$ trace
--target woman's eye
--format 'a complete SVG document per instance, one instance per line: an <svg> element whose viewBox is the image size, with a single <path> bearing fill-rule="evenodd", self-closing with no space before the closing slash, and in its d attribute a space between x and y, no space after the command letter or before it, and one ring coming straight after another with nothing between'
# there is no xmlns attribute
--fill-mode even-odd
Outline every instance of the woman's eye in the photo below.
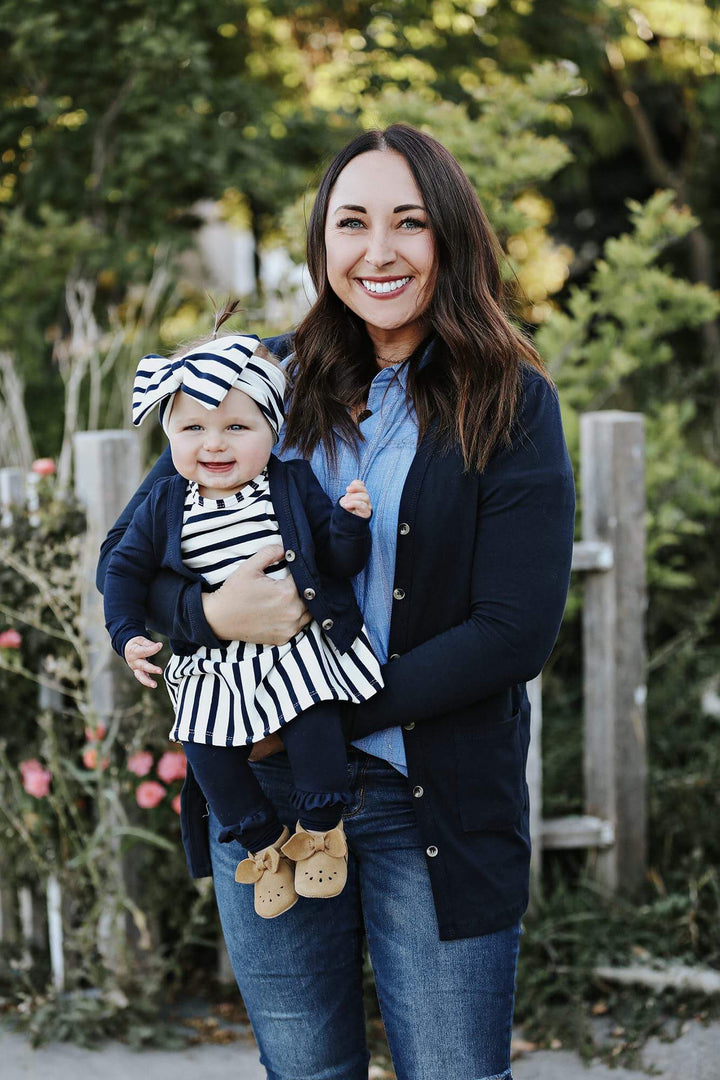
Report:
<svg viewBox="0 0 720 1080"><path fill-rule="evenodd" d="M421 220L413 218L405 218L400 223L400 227L406 231L414 231L420 229L424 229L427 227L427 223Z"/></svg>
<svg viewBox="0 0 720 1080"><path fill-rule="evenodd" d="M338 228L349 228L356 231L356 227L360 228L364 227L364 223L359 218L345 218L338 222Z"/></svg>

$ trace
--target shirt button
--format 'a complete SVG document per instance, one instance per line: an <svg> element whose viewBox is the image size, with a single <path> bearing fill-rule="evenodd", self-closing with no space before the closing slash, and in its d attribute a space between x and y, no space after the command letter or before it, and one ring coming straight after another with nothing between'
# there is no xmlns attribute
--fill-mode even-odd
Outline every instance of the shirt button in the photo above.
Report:
<svg viewBox="0 0 720 1080"><path fill-rule="evenodd" d="M422 786L418 785L413 788L413 796L416 798L421 798L424 794L424 790Z"/></svg>
<svg viewBox="0 0 720 1080"><path fill-rule="evenodd" d="M408 523L403 522L399 526L399 533L403 536L407 535L410 531L410 527Z"/></svg>
<svg viewBox="0 0 720 1080"><path fill-rule="evenodd" d="M409 731L410 731L414 730L415 726L415 722L411 722L403 726L404 730Z"/></svg>
<svg viewBox="0 0 720 1080"><path fill-rule="evenodd" d="M395 588L393 591L393 597L397 600L402 600L405 596L405 591L401 588Z"/></svg>
<svg viewBox="0 0 720 1080"><path fill-rule="evenodd" d="M426 849L426 853L428 857L435 858L438 854L438 849L436 846L432 845Z"/></svg>
<svg viewBox="0 0 720 1080"><path fill-rule="evenodd" d="M295 560L297 554L292 550L287 550L285 553L285 558L287 562L291 562Z"/></svg>
<svg viewBox="0 0 720 1080"><path fill-rule="evenodd" d="M335 622L329 618L322 621L321 625L323 630L327 631L333 628Z"/></svg>
<svg viewBox="0 0 720 1080"><path fill-rule="evenodd" d="M400 654L394 653L389 656L389 661L394 661L400 658Z"/></svg>
<svg viewBox="0 0 720 1080"><path fill-rule="evenodd" d="M309 601L314 599L316 595L315 589L309 587L304 590L303 595L305 599Z"/></svg>

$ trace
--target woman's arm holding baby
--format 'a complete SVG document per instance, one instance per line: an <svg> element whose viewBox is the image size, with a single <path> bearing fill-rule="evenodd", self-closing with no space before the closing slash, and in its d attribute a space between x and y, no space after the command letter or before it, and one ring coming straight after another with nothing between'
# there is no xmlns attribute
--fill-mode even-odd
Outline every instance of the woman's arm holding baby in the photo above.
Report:
<svg viewBox="0 0 720 1080"><path fill-rule="evenodd" d="M281 548L265 548L240 566L214 593L203 592L200 582L191 582L171 570L163 569L149 582L147 597L147 624L164 635L212 648L220 646L222 640L242 640L255 643L284 644L311 619L291 579L273 580L264 575L264 569L284 555ZM156 480L172 474L174 470L168 448L147 476L110 530L102 546L97 571L97 588L104 593L108 565L114 549L126 532L136 509L148 494Z"/></svg>

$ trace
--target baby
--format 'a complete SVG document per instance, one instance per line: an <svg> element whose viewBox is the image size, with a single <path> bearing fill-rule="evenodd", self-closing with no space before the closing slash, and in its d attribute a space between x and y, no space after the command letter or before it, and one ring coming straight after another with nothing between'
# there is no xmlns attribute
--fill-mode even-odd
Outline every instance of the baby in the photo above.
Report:
<svg viewBox="0 0 720 1080"><path fill-rule="evenodd" d="M104 592L106 623L115 650L125 659L143 686L157 686L152 676L161 672L149 659L163 647L146 636L145 613L148 586L162 567L217 588L241 562L268 545L283 545L286 556L266 572L274 579L291 574L313 620L283 646L228 641L214 649L176 640L164 676L176 714L170 738L183 744L188 763L221 827L220 842L239 840L249 853L236 870L237 882L255 884L255 911L266 919L282 914L301 897L327 898L342 892L347 876L347 848L340 816L354 795L348 790L346 753L337 701L363 702L383 686L379 664L373 653L348 579L360 571L369 557L371 504L365 484L355 479L334 508L305 460L282 461L272 453L283 421L285 373L256 338L230 335L201 342L173 360L147 355L139 363L133 391L133 423L138 425L157 404L178 475L159 479L138 509L109 563ZM247 760L252 744L277 730L291 764L298 821L293 837L262 790Z"/></svg>

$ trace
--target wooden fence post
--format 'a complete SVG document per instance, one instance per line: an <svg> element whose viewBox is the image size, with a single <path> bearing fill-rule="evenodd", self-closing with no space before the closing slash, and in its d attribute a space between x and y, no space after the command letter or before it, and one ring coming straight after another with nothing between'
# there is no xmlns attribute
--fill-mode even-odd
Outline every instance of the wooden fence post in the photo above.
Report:
<svg viewBox="0 0 720 1080"><path fill-rule="evenodd" d="M102 598L95 586L95 571L101 543L109 529L137 487L141 478L140 443L133 432L106 430L77 433L74 437L75 493L85 509L87 525L83 563L82 625L89 652L89 702L94 721L110 727L115 713L126 703L132 680L114 655L105 629ZM98 927L98 946L108 966L119 976L125 973L129 959L127 949L129 942L126 914L108 908ZM115 867L118 892L134 893L132 868L118 854ZM100 805L109 827L121 824L115 807Z"/></svg>
<svg viewBox="0 0 720 1080"><path fill-rule="evenodd" d="M122 666L116 662L104 625L103 601L95 585L95 571L101 543L109 529L138 486L141 476L140 449L137 437L131 432L108 430L77 433L74 438L75 477L75 494L85 509L87 525L84 548L82 613L83 629L89 646L91 673L89 685L90 703L97 719L109 719L125 698L123 690L131 681L125 681Z"/></svg>
<svg viewBox="0 0 720 1080"><path fill-rule="evenodd" d="M0 510L2 515L1 522L3 528L9 527L12 523L12 507L24 505L27 493L26 474L23 469L14 467L5 467L0 470Z"/></svg>
<svg viewBox="0 0 720 1080"><path fill-rule="evenodd" d="M583 532L584 541L603 541L613 546L614 566L605 573L588 573L585 579L584 620L584 649L585 741L584 762L586 813L612 823L615 833L615 845L596 851L595 875L609 890L633 891L644 879L647 855L647 778L645 708L647 667L644 632L646 602L645 553L644 416L615 410L584 414L580 420Z"/></svg>
<svg viewBox="0 0 720 1080"><path fill-rule="evenodd" d="M526 777L529 793L529 823L531 844L532 848L530 874L531 881L530 888L531 898L540 896L542 865L542 850L543 846L542 825L542 674L538 676L526 685L531 711L531 732L526 771Z"/></svg>
<svg viewBox="0 0 720 1080"><path fill-rule="evenodd" d="M61 991L65 986L65 961L63 918L65 907L61 883L53 872L47 877L45 898L45 910L52 979L54 987ZM59 713L63 710L63 696L60 690L41 683L39 687L38 702L40 710ZM32 922L36 925L42 917L34 896L30 893L26 901L29 907L29 925L22 935L27 939L27 933L32 934ZM41 670L41 674L48 675L47 663L43 663Z"/></svg>
<svg viewBox="0 0 720 1080"><path fill-rule="evenodd" d="M26 497L26 474L23 469L15 467L2 467L0 471L0 525L7 529L12 523L13 517L12 510L13 506L24 506ZM0 847L0 942L13 943L17 940L20 932L19 915L15 893L8 883L9 875L4 872L4 858Z"/></svg>

